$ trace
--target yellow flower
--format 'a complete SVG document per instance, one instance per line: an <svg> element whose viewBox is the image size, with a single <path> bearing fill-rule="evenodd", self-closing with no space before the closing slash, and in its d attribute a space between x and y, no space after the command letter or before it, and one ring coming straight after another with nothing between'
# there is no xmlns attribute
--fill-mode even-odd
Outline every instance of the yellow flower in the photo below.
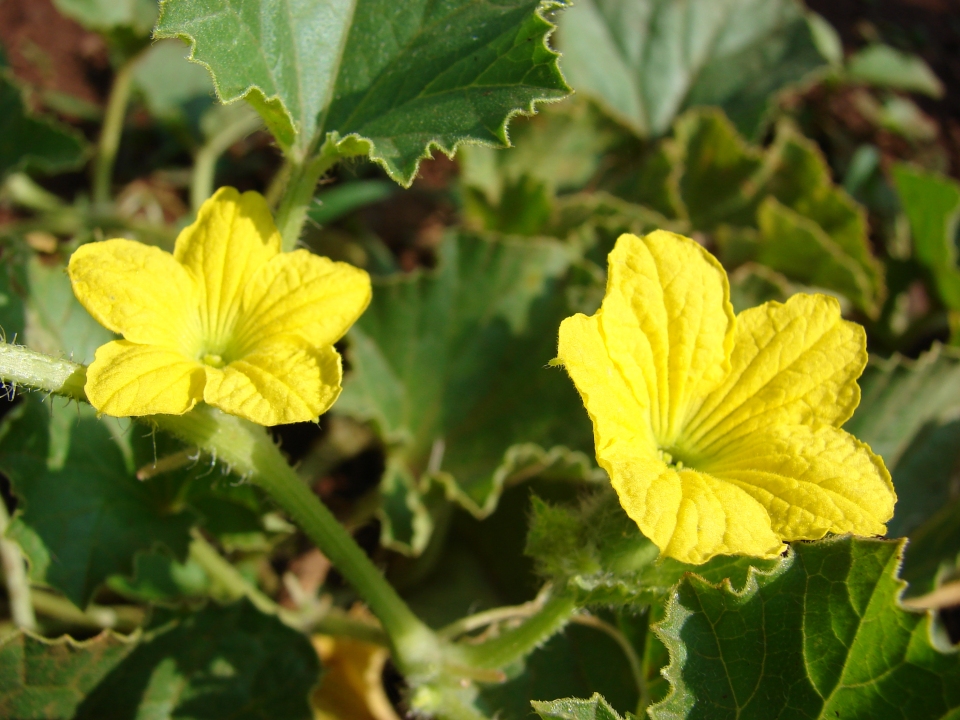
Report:
<svg viewBox="0 0 960 720"><path fill-rule="evenodd" d="M83 245L72 256L68 270L76 297L101 324L125 338L101 346L87 372L86 395L97 410L115 416L186 413L201 401L265 426L316 419L332 405L341 391L341 359L332 346L361 314L371 299L370 279L364 271L300 250L282 254L281 239L262 195L223 188L201 207L196 222L179 233L173 254L123 238Z"/></svg>
<svg viewBox="0 0 960 720"><path fill-rule="evenodd" d="M890 476L881 459L865 445L840 428L860 402L857 380L867 361L864 329L841 318L838 302L823 295L796 295L784 304L771 302L733 316L726 273L716 260L693 240L660 230L643 238L623 234L610 256L606 294L600 310L591 318L581 314L565 319L560 328L558 357L573 379L593 421L597 460L608 473L626 512L665 555L687 563L702 563L719 553L773 557L783 551L783 540L816 539L829 533L883 534L896 500Z"/></svg>

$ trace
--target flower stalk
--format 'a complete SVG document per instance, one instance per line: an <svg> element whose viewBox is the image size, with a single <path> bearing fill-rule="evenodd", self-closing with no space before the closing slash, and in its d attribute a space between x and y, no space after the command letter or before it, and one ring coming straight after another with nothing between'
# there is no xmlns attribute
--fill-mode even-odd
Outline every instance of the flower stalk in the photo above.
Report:
<svg viewBox="0 0 960 720"><path fill-rule="evenodd" d="M381 622L397 665L412 686L421 688L415 696L442 702L443 709L436 708L440 717L451 718L458 715L452 707L461 701L450 695L453 687L504 680L501 669L522 658L564 626L576 611L575 599L566 593L539 598L519 626L502 631L499 635L478 644L455 643L431 630L417 617L347 531L289 465L263 427L203 404L182 415L152 415L136 419L168 432L197 447L261 487L291 517L325 555L365 601ZM2 343L0 347L0 381L9 386L16 385L85 401L86 367L69 361L53 358L22 347ZM460 709L463 717L481 717L466 703ZM204 544L197 548L196 537L192 552L213 550ZM207 566L219 559L205 556ZM273 602L258 593L256 600Z"/></svg>
<svg viewBox="0 0 960 720"><path fill-rule="evenodd" d="M287 184L276 212L276 224L281 234L283 251L288 252L295 248L307 218L307 212L313 199L315 189L320 178L340 160L341 156L333 143L325 143L318 154L303 162L290 162Z"/></svg>
<svg viewBox="0 0 960 720"><path fill-rule="evenodd" d="M93 201L98 205L109 203L111 196L111 185L114 165L121 137L131 89L134 68L139 56L135 56L122 65L115 75L109 96L94 165L93 188Z"/></svg>

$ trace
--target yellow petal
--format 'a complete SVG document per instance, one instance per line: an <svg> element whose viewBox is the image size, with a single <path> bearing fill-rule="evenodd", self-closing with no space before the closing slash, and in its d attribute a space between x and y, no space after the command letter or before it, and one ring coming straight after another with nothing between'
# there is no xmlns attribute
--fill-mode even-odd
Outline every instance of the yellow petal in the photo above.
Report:
<svg viewBox="0 0 960 720"><path fill-rule="evenodd" d="M772 529L769 516L760 503L739 487L691 469L675 470L653 457L632 455L628 447L615 446L599 461L609 474L613 485L627 514L636 522L642 532L660 548L662 554L686 563L700 564L719 554L742 554L763 557L774 557L783 551L783 545Z"/></svg>
<svg viewBox="0 0 960 720"><path fill-rule="evenodd" d="M192 341L199 330L196 310L198 289L189 274L170 254L155 247L124 239L114 239L83 245L74 252L69 263L68 270L75 296L98 322L133 342L159 345L170 348L178 348Z"/></svg>
<svg viewBox="0 0 960 720"><path fill-rule="evenodd" d="M371 298L370 278L366 272L350 265L314 255L305 249L275 256L250 279L243 297L241 318L234 344L239 353L279 335L296 335L313 347L329 346L341 338L367 307Z"/></svg>
<svg viewBox="0 0 960 720"><path fill-rule="evenodd" d="M703 469L718 478L737 485L759 502L769 513L774 531L786 540L822 538L827 532L840 533L849 532L862 535L883 535L886 529L884 523L892 517L896 497L890 476L883 463L866 445L844 431L830 426L776 426L752 434L741 442L727 447L723 453L705 465Z"/></svg>
<svg viewBox="0 0 960 720"><path fill-rule="evenodd" d="M203 368L199 363L189 360L179 353L154 346L136 344L124 340L110 342L97 349L94 361L88 368L85 392L90 402L98 411L118 417L138 416L156 414L182 414L193 408L203 395L205 376Z"/></svg>
<svg viewBox="0 0 960 720"><path fill-rule="evenodd" d="M201 206L196 221L181 232L176 242L173 256L191 272L200 288L200 317L202 336L208 349L225 350L240 311L244 287L257 270L280 252L281 239L264 198L256 192L247 192L241 195L233 188L226 187L219 190Z"/></svg>
<svg viewBox="0 0 960 720"><path fill-rule="evenodd" d="M738 317L729 375L705 400L684 431L683 442L696 455L708 456L716 454L723 445L773 425L840 425L850 417L859 402L860 392L856 380L862 372L867 360L865 331L860 326L842 319L836 299L821 295L795 295L784 304L772 302L742 312Z"/></svg>
<svg viewBox="0 0 960 720"><path fill-rule="evenodd" d="M221 370L206 366L207 378L204 396L206 402L224 411L266 426L315 420L332 405L340 393L342 374L340 357L332 347L314 350L296 338L281 338L230 364Z"/></svg>
<svg viewBox="0 0 960 720"><path fill-rule="evenodd" d="M606 294L599 313L600 329L609 355L626 380L640 404L649 404L652 429L662 447L671 445L679 433L691 403L717 384L724 375L731 346L734 320L726 274L717 261L692 239L657 230L641 239L632 235L621 235L609 257L609 272Z"/></svg>
<svg viewBox="0 0 960 720"><path fill-rule="evenodd" d="M600 330L600 322L597 316L589 317L579 314L566 319L561 323L559 334L558 357L575 383L593 423L596 453L600 456L610 446L620 441L632 446L638 454L644 449L647 455L656 456L656 446L651 432L649 408L637 399L619 367L610 358Z"/></svg>

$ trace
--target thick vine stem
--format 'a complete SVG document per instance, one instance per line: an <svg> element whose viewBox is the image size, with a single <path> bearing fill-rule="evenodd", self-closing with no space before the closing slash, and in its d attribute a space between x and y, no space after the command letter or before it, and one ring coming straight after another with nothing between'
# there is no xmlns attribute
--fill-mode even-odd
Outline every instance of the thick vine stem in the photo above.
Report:
<svg viewBox="0 0 960 720"><path fill-rule="evenodd" d="M452 682L500 682L504 677L501 669L529 654L536 647L564 627L577 608L574 599L565 593L541 599L522 624L480 644L450 643L420 621L356 542L286 461L264 428L201 403L185 415L155 415L137 419L181 438L230 467L236 473L259 485L303 530L368 604L389 638L396 664L413 688L420 686L429 697L430 687L445 688ZM85 367L76 363L52 358L22 347L0 344L0 381L8 385L17 384L84 401Z"/></svg>

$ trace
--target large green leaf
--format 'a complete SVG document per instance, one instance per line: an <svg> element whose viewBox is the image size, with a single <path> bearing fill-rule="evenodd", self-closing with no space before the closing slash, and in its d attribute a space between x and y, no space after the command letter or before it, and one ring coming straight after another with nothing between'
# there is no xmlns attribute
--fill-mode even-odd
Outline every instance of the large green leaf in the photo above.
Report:
<svg viewBox="0 0 960 720"><path fill-rule="evenodd" d="M903 164L893 166L892 174L902 207L909 221L916 259L925 265L933 275L937 289L944 304L955 310L960 310L960 267L958 263L957 234L960 227L960 184L946 176L928 172Z"/></svg>
<svg viewBox="0 0 960 720"><path fill-rule="evenodd" d="M773 96L785 86L799 81L826 63L817 50L801 5L793 0L693 0L684 3L673 0L581 0L561 17L557 41L563 53L562 68L575 89L594 98L613 116L643 137L665 134L675 116L688 107L720 105L746 135L755 135L762 124Z"/></svg>
<svg viewBox="0 0 960 720"><path fill-rule="evenodd" d="M136 647L136 641L120 637L111 632L104 632L88 641L78 642L67 636L51 641L19 631L0 640L0 717L18 720L69 720L74 718L77 707L102 679Z"/></svg>
<svg viewBox="0 0 960 720"><path fill-rule="evenodd" d="M306 637L284 625L275 616L263 615L245 600L225 608L212 604L199 612L173 619L156 630L101 682L78 709L76 720L100 720L104 718L149 718L153 720L193 719L216 720L306 720L313 717L308 702L308 695L320 676L319 658Z"/></svg>
<svg viewBox="0 0 960 720"><path fill-rule="evenodd" d="M0 469L10 480L20 504L11 535L25 547L31 562L31 578L49 583L82 608L105 578L115 574L131 574L134 554L161 544L182 558L186 553L193 515L179 510L157 485L136 480L132 453L118 426L115 432L96 418L94 411L86 406L75 407L58 398L45 403L36 395L30 395L8 416L0 444Z"/></svg>
<svg viewBox="0 0 960 720"><path fill-rule="evenodd" d="M677 587L658 632L670 650L672 661L666 672L674 692L649 712L654 720L707 718L711 720L789 718L909 718L913 720L954 717L960 705L960 656L940 653L931 645L929 617L904 611L896 601L905 584L896 577L902 543L843 537L807 544L798 542L777 568L768 573L754 572L742 592L689 575Z"/></svg>
<svg viewBox="0 0 960 720"><path fill-rule="evenodd" d="M450 494L479 517L494 509L502 487L511 477L535 475L544 472L581 477L589 474L592 464L586 455L566 449L592 451L590 424L572 386L562 372L546 367L555 354L557 329L568 312L563 281L573 253L565 244L547 239L490 240L472 236L450 237L442 245L438 270L391 278L375 284L372 304L350 332L348 359L352 368L336 410L374 423L389 450L388 471L398 478L391 487L400 488L399 506L418 502L403 493L404 486L416 496L428 491L429 478L441 479Z"/></svg>
<svg viewBox="0 0 960 720"><path fill-rule="evenodd" d="M360 141L360 146L396 180L409 185L420 161L436 146L450 155L461 141L507 146L506 123L515 112L532 112L534 101L561 99L569 91L544 40L552 27L542 16L543 10L560 4L532 0L425 2L394 3L377 0L321 3L310 0L164 0L156 37L180 37L193 44L192 58L211 69L220 99L226 103L244 97L258 109L281 145L296 156L304 156L317 140Z"/></svg>
<svg viewBox="0 0 960 720"><path fill-rule="evenodd" d="M0 179L10 172L26 167L49 173L76 168L83 162L86 152L86 143L75 131L51 120L32 116L25 108L20 90L0 69Z"/></svg>
<svg viewBox="0 0 960 720"><path fill-rule="evenodd" d="M615 492L607 489L585 500L580 507L552 506L535 499L526 551L536 561L539 572L557 585L575 591L581 604L616 605L640 605L660 601L682 577L693 573L712 582L728 581L738 588L744 587L753 568L770 569L776 566L776 561L734 556L720 556L702 565L688 565L669 558L660 559L657 547L643 535L621 507Z"/></svg>

